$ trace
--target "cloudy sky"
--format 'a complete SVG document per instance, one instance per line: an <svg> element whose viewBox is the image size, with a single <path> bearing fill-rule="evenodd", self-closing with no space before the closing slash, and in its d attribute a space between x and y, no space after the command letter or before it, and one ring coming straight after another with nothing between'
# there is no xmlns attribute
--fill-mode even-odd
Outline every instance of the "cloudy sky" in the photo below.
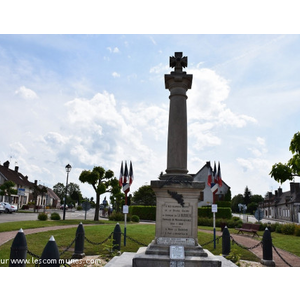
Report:
<svg viewBox="0 0 300 300"><path fill-rule="evenodd" d="M299 80L300 60L300 35L194 34L176 35L145 34L47 35L9 35L0 35L0 109L1 119L0 134L1 138L0 157L1 164L10 159L12 168L17 164L21 173L50 187L66 180L65 165L69 163L73 166L69 180L78 183L84 196L93 197L95 192L86 184L81 184L78 179L81 170L89 170L98 165L113 170L118 178L121 160L132 160L135 179L131 188L132 191L157 178L160 172L166 169L169 92L164 85L164 74L170 73L169 58L179 51L188 57L188 67L184 70L193 76L192 89L188 91L187 109L188 113L188 168L190 173L196 173L208 161L220 161L223 180L231 187L232 196L244 192L246 185L255 194L263 195L267 192L278 188L279 184L269 177L272 164L280 161L285 163L290 157L289 144L293 134L299 130L300 94ZM288 185L284 183L283 188L287 189Z"/></svg>

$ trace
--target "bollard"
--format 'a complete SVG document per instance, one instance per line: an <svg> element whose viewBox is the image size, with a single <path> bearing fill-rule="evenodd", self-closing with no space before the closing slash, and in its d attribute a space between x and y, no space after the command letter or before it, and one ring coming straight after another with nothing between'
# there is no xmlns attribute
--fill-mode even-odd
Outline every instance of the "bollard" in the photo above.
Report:
<svg viewBox="0 0 300 300"><path fill-rule="evenodd" d="M266 226L263 236L263 241L262 239L263 247L263 258L261 261L261 263L267 266L274 267L275 267L275 263L273 259L272 246L272 239L270 231Z"/></svg>
<svg viewBox="0 0 300 300"><path fill-rule="evenodd" d="M226 225L223 230L222 239L222 255L225 256L229 255L231 248L230 238L230 234L228 229Z"/></svg>
<svg viewBox="0 0 300 300"><path fill-rule="evenodd" d="M120 252L121 238L121 229L119 223L117 223L114 229L113 236L113 250L119 250Z"/></svg>
<svg viewBox="0 0 300 300"><path fill-rule="evenodd" d="M74 252L72 256L72 258L77 259L81 259L84 257L85 257L84 249L84 245L85 235L84 228L82 223L80 223L77 228L76 234L75 247Z"/></svg>
<svg viewBox="0 0 300 300"><path fill-rule="evenodd" d="M26 265L27 247L27 243L25 235L22 229L23 228L21 228L14 239L11 248L10 256L9 267L25 267Z"/></svg>
<svg viewBox="0 0 300 300"><path fill-rule="evenodd" d="M59 267L60 265L60 257L57 245L53 236L51 236L49 240L44 249L40 259L40 266L43 267Z"/></svg>

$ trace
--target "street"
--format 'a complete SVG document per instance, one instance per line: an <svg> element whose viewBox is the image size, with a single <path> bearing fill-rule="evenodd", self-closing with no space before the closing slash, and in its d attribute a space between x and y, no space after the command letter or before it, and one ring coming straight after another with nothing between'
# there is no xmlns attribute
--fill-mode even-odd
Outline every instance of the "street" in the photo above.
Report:
<svg viewBox="0 0 300 300"><path fill-rule="evenodd" d="M10 222L23 221L34 220L38 220L38 213L29 212L23 213L16 212L16 213L9 214L3 213L0 214L0 223ZM66 214L65 218L66 220L70 219L74 219L85 220L85 211L80 211L73 209L68 209L70 210L66 210ZM60 214L62 220L63 216L63 210L57 209L47 209L46 212L48 213L48 217L49 219L52 212L56 212ZM94 218L95 209L91 209L87 212L86 219L89 220L93 220ZM43 212L43 209L40 209L39 212ZM102 213L100 210L100 214Z"/></svg>

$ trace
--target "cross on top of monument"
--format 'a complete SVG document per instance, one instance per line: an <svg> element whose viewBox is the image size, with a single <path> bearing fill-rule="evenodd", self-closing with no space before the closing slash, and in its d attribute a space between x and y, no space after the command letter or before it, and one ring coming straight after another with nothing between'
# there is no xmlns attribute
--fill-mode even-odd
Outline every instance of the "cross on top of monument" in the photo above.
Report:
<svg viewBox="0 0 300 300"><path fill-rule="evenodd" d="M184 54L181 52L175 52L175 55L171 57L170 58L170 67L175 67L175 73L182 73L182 68L188 67L187 66L187 57L185 56L183 57L182 55Z"/></svg>

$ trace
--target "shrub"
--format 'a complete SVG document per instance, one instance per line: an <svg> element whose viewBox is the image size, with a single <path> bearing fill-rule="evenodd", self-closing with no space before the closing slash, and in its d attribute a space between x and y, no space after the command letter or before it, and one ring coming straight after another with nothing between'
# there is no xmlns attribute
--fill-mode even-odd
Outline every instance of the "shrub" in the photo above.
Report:
<svg viewBox="0 0 300 300"><path fill-rule="evenodd" d="M120 212L115 212L115 211L109 216L109 220L116 221L124 221L124 214Z"/></svg>
<svg viewBox="0 0 300 300"><path fill-rule="evenodd" d="M140 219L145 220L151 220L155 221L156 219L156 206L138 206L134 205L129 207L129 212L131 215L135 215L139 216Z"/></svg>
<svg viewBox="0 0 300 300"><path fill-rule="evenodd" d="M300 236L300 225L295 225L295 234L296 236Z"/></svg>
<svg viewBox="0 0 300 300"><path fill-rule="evenodd" d="M29 205L23 205L21 209L24 210L28 210L29 209Z"/></svg>
<svg viewBox="0 0 300 300"><path fill-rule="evenodd" d="M275 232L278 233L282 233L282 230L283 224L277 224L276 229L275 227Z"/></svg>
<svg viewBox="0 0 300 300"><path fill-rule="evenodd" d="M132 222L137 222L137 224L140 220L139 216L135 215L134 214L131 218Z"/></svg>
<svg viewBox="0 0 300 300"><path fill-rule="evenodd" d="M293 235L295 231L295 224L284 224L282 227L282 233L288 235Z"/></svg>
<svg viewBox="0 0 300 300"><path fill-rule="evenodd" d="M50 217L51 220L60 220L61 219L60 215L56 212L53 212Z"/></svg>
<svg viewBox="0 0 300 300"><path fill-rule="evenodd" d="M83 210L82 206L80 205L78 205L77 208L78 212L79 211Z"/></svg>
<svg viewBox="0 0 300 300"><path fill-rule="evenodd" d="M38 216L38 220L45 221L48 219L48 215L45 213L39 213Z"/></svg>
<svg viewBox="0 0 300 300"><path fill-rule="evenodd" d="M230 207L218 207L218 210L216 214L216 218L218 218L231 219L232 216L231 209ZM211 206L206 206L198 208L198 215L199 217L203 217L212 218L213 216L211 209L212 211Z"/></svg>

